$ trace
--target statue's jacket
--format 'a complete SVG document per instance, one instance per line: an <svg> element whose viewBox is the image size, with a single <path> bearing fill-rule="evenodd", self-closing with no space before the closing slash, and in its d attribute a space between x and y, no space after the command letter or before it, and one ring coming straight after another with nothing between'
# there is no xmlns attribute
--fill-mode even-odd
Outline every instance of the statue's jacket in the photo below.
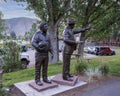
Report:
<svg viewBox="0 0 120 96"><path fill-rule="evenodd" d="M70 55L72 54L74 50L76 50L77 43L76 42L74 36L74 34L77 34L85 31L85 29L83 28L77 30L71 29L66 27L64 31L63 32L63 36L64 46L63 53Z"/></svg>
<svg viewBox="0 0 120 96"><path fill-rule="evenodd" d="M64 47L64 48L63 52L67 54L70 54L71 55L76 48L76 42L74 38L74 31L72 29L68 29L66 28L63 33Z"/></svg>
<svg viewBox="0 0 120 96"><path fill-rule="evenodd" d="M35 48L36 52L43 54L41 53L47 53L53 51L52 48L50 38L48 34L47 33L45 34L41 32L43 31L39 31L35 33L32 39L32 46Z"/></svg>

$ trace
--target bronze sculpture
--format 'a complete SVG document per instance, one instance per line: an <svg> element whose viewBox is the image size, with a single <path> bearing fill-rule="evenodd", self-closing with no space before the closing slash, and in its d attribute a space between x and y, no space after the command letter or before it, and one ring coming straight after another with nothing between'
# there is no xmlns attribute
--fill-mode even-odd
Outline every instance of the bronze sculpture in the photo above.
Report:
<svg viewBox="0 0 120 96"><path fill-rule="evenodd" d="M48 60L49 58L48 53L49 51L52 55L53 58L53 51L50 40L49 35L47 33L48 26L46 22L41 22L39 27L40 29L39 31L35 33L32 39L32 45L35 49L36 50L35 57L35 81L37 85L42 86L43 84L40 79L41 76L40 76L42 72L42 75L43 81L50 84L52 82L50 81L49 81L47 76L48 64Z"/></svg>
<svg viewBox="0 0 120 96"><path fill-rule="evenodd" d="M62 75L64 80L70 81L74 81L70 78L74 76L70 75L70 59L72 54L75 49L76 51L76 46L78 42L75 41L74 34L77 34L81 32L85 32L87 30L91 28L89 27L83 28L76 30L73 29L75 24L75 19L74 18L70 18L69 20L68 18L67 25L67 26L63 32L63 39L64 43L63 56L63 71Z"/></svg>

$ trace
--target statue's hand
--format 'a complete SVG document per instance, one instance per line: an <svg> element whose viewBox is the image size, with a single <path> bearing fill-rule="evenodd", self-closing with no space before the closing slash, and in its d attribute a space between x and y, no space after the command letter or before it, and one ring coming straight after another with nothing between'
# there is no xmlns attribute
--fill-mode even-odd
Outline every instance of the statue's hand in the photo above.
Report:
<svg viewBox="0 0 120 96"><path fill-rule="evenodd" d="M41 48L46 46L46 43L42 41L43 42L41 42L37 45Z"/></svg>
<svg viewBox="0 0 120 96"><path fill-rule="evenodd" d="M77 44L83 43L83 41L76 41Z"/></svg>

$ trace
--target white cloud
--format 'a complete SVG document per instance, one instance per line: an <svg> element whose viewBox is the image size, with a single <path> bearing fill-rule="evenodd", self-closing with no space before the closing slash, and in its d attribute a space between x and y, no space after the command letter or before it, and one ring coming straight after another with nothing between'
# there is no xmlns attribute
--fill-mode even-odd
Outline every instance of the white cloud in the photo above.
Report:
<svg viewBox="0 0 120 96"><path fill-rule="evenodd" d="M1 4L0 8L0 12L1 10L4 16L3 15L3 19L15 18L18 17L23 17L36 18L36 17L33 11L29 11L25 10L25 6L23 7L18 5L18 3L14 2L12 0L8 2L3 3L5 4L1 3L0 6ZM0 0L0 2L4 2L4 0ZM24 5L26 5L25 2Z"/></svg>
<svg viewBox="0 0 120 96"><path fill-rule="evenodd" d="M3 19L15 18L20 17L25 17L32 18L36 18L35 14L32 12L31 12L24 10L18 10L20 11L15 10L13 11L4 11L3 14L4 14Z"/></svg>
<svg viewBox="0 0 120 96"><path fill-rule="evenodd" d="M4 0L0 0L0 4L2 4L6 2Z"/></svg>

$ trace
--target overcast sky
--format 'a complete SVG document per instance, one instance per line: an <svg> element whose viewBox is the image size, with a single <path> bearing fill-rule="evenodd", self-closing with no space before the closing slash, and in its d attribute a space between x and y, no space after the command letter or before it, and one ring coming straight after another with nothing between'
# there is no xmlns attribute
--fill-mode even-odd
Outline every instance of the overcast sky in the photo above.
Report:
<svg viewBox="0 0 120 96"><path fill-rule="evenodd" d="M25 10L27 4L25 3L18 3L11 0L7 0L7 2L4 2L4 0L0 0L0 11L2 11L3 16L4 14L3 19L7 19L19 17L23 17L36 18L34 12L32 11ZM21 4L25 5L23 6L19 5Z"/></svg>

